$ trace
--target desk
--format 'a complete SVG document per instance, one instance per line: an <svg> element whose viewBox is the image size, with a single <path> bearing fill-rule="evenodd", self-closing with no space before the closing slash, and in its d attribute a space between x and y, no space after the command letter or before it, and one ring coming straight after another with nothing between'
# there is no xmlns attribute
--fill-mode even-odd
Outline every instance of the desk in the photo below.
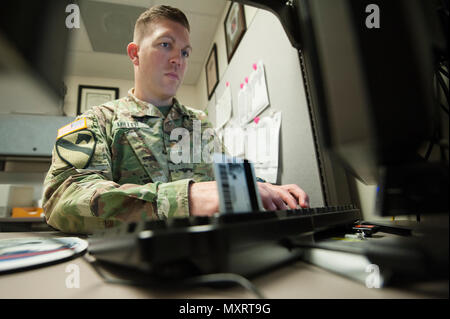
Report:
<svg viewBox="0 0 450 319"><path fill-rule="evenodd" d="M236 286L221 289L206 287L200 287L163 291L155 287L143 287L106 283L83 256L57 264L31 270L8 274L0 275L0 298L67 298L72 299L121 298L125 299L132 298L171 298L194 299L198 298L213 299L227 299L231 298L242 299L256 298L253 294L243 288ZM340 299L419 298L448 297L448 282L428 284L417 288L421 291L407 289L389 288L366 288L364 284L332 273L328 271L302 261L298 261L253 279L252 283L269 299L329 299ZM45 237L64 236L59 232L28 232L24 233L10 232L8 233L0 233L0 239L31 237ZM72 264L79 266L80 282L79 288L66 288L66 280L70 273L66 272L67 267Z"/></svg>

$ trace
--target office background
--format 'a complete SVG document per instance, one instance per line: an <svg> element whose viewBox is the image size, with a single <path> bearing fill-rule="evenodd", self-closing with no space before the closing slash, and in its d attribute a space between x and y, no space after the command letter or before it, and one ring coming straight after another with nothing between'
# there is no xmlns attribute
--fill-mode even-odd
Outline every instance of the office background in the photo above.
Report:
<svg viewBox="0 0 450 319"><path fill-rule="evenodd" d="M207 110L210 120L215 123L214 101L220 97L224 90L227 82L231 85L233 112L237 114L237 96L240 83L252 72L251 65L262 59L264 64L270 105L260 116L264 116L273 111L281 111L282 115L280 138L278 183L285 184L296 183L309 194L312 207L325 205L324 191L331 192L332 204L356 203L361 207L364 219L370 219L373 215L374 200L376 185L365 185L350 176L338 165L333 165L332 174L326 178L332 180L328 189L324 189L318 165L317 154L305 92L298 89L304 86L298 53L291 45L280 22L272 13L245 5L246 31L231 61L227 62L224 28L224 22L231 2L222 0L197 0L189 1L174 0L162 2L181 8L186 14L191 24L191 39L194 49L184 83L180 88L177 97L183 104L202 110ZM105 18L103 24L113 31L124 25L126 17L120 16L119 12L130 12L130 16L141 9L163 1L151 1L133 0L124 5L119 1L90 1L80 2L81 20L80 28L71 30L71 40L69 48L67 69L64 81L68 91L60 106L40 104L28 105L1 104L0 114L17 113L43 115L61 115L61 108L69 118L77 115L78 85L106 86L119 88L119 95L124 96L133 85L133 71L123 46L123 54L110 52L117 50L117 46L109 52L96 51L92 43L103 34L94 33L96 24L92 22L92 15L97 11L107 10L110 16L119 19ZM35 187L35 201L39 201L42 191L42 182L50 163L44 160L22 159L4 160L0 178L0 184L29 184ZM219 82L210 101L207 96L205 66L209 53L215 43L217 47ZM90 17L83 12L83 2L90 5ZM122 34L119 43L124 43Z"/></svg>

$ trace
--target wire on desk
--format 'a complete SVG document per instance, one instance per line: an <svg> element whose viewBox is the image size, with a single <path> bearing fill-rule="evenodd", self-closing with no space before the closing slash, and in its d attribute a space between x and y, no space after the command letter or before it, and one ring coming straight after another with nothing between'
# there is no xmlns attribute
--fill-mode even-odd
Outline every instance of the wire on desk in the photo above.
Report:
<svg viewBox="0 0 450 319"><path fill-rule="evenodd" d="M178 286L187 285L192 286L210 284L215 284L232 283L237 284L248 290L261 299L267 299L253 283L243 276L237 274L231 273L214 273L216 274L201 275L184 279L177 283ZM101 270L99 265L95 258L87 253L83 257L94 269L96 272L105 282L113 284L131 285L140 286L147 286L153 282L145 281L139 281L118 279L110 277Z"/></svg>
<svg viewBox="0 0 450 319"><path fill-rule="evenodd" d="M264 295L259 291L256 286L251 283L248 279L240 275L232 273L217 273L215 274L201 275L184 280L183 283L190 285L216 283L235 283L240 285L254 294L261 299L265 299Z"/></svg>
<svg viewBox="0 0 450 319"><path fill-rule="evenodd" d="M142 285L142 283L134 281L129 280L125 280L112 278L108 276L103 272L100 269L100 267L97 262L95 258L87 253L82 257L94 268L96 272L105 282L113 284L137 285Z"/></svg>

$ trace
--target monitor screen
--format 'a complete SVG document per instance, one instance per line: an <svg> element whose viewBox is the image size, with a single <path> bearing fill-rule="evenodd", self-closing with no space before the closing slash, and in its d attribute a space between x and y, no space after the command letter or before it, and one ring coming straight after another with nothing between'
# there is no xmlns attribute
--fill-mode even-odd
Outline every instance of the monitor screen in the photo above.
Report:
<svg viewBox="0 0 450 319"><path fill-rule="evenodd" d="M448 99L445 106L440 105L434 84L439 67L448 73L448 49L443 26L438 18L441 1L410 1L298 0L296 4L301 41L299 50L307 80L307 87L320 131L319 137L322 145L330 151L332 158L365 184L378 184L377 213L383 215L419 214L448 212L448 133L442 127L442 116L448 123ZM437 159L430 158L428 149L434 144L441 153Z"/></svg>

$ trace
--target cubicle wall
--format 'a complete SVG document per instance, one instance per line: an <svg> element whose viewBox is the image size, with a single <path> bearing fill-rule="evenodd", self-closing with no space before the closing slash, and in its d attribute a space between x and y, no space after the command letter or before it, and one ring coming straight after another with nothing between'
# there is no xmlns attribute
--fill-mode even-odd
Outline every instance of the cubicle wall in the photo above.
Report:
<svg viewBox="0 0 450 319"><path fill-rule="evenodd" d="M211 121L215 123L216 114L215 103L222 95L228 82L231 88L233 110L232 117L238 114L237 103L240 86L251 73L253 64L261 60L264 64L266 81L270 105L258 116L262 118L269 115L273 111L281 111L281 127L279 145L279 165L277 182L283 184L296 183L309 194L311 206L323 206L324 202L311 125L299 62L298 52L292 47L280 22L272 13L258 9L251 22L243 38L225 71L220 71L221 78L213 96L208 104L208 115Z"/></svg>

